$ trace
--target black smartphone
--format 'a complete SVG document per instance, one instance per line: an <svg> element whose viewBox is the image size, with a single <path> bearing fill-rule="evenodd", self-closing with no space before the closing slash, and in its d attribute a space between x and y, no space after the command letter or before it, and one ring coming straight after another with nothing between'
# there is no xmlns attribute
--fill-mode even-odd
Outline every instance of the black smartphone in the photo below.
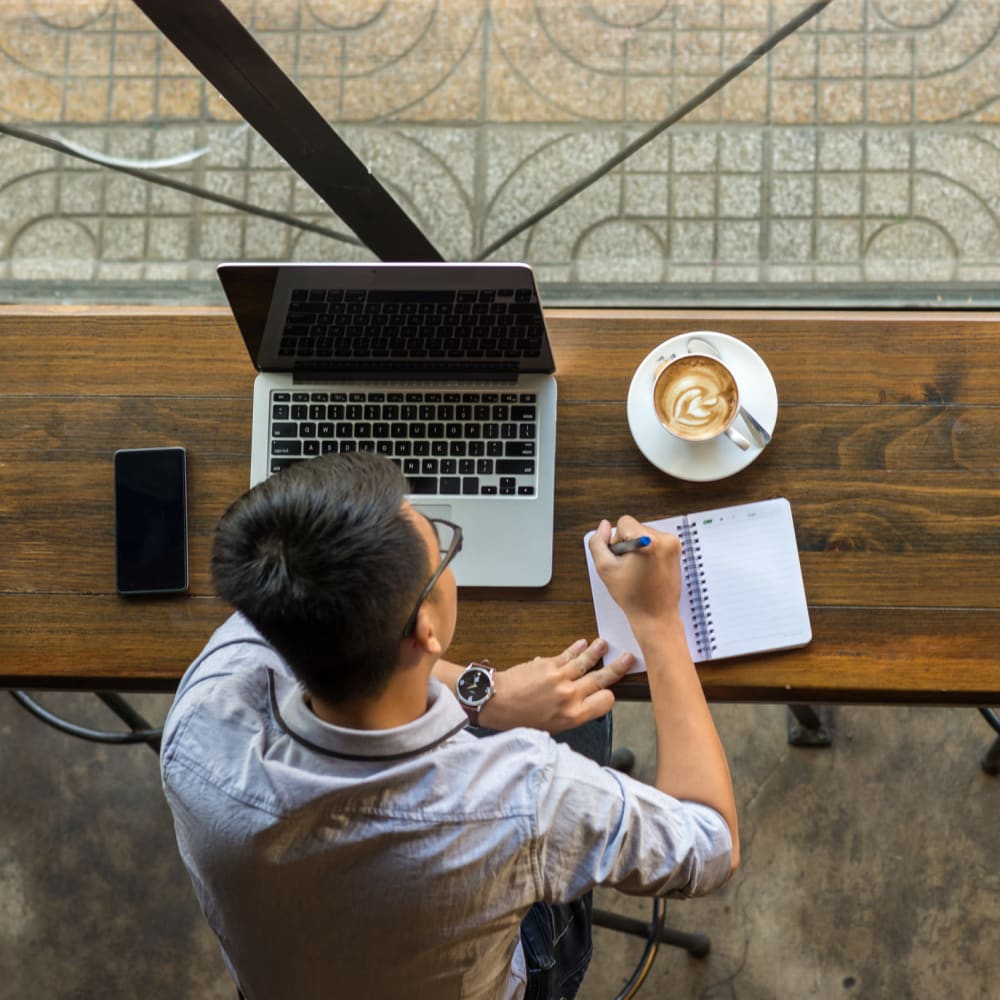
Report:
<svg viewBox="0 0 1000 1000"><path fill-rule="evenodd" d="M124 594L144 594L182 592L188 588L188 556L186 450L180 447L123 449L114 453L116 578L118 592Z"/></svg>

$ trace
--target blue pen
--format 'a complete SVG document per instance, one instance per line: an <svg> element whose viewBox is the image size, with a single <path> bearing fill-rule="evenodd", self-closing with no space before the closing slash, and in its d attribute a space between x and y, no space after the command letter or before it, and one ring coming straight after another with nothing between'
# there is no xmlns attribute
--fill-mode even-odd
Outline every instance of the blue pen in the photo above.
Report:
<svg viewBox="0 0 1000 1000"><path fill-rule="evenodd" d="M620 541L610 545L610 550L613 554L618 555L639 550L652 544L650 536L642 536L637 538L628 540Z"/></svg>

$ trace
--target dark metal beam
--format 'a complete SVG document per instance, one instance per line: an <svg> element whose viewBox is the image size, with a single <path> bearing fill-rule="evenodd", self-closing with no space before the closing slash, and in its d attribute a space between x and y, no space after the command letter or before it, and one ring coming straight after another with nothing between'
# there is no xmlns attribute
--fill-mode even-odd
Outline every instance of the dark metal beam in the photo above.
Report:
<svg viewBox="0 0 1000 1000"><path fill-rule="evenodd" d="M396 261L430 261L443 259L437 250L321 115L221 0L132 0L156 26L380 259Z"/></svg>

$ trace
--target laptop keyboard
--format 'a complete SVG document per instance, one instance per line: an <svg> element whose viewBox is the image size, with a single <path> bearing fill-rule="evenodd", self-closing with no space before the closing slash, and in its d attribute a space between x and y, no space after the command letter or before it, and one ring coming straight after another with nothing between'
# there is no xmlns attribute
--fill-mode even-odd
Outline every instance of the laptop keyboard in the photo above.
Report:
<svg viewBox="0 0 1000 1000"><path fill-rule="evenodd" d="M325 454L356 451L376 452L394 460L408 480L410 494L440 495L533 497L537 492L537 396L529 392L411 391L271 391L269 471L274 474L292 463Z"/></svg>

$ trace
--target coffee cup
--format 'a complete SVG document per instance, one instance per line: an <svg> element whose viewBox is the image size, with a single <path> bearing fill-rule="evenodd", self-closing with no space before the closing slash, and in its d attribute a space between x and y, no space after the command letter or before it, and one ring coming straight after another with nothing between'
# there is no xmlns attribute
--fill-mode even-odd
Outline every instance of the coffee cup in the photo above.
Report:
<svg viewBox="0 0 1000 1000"><path fill-rule="evenodd" d="M724 434L743 451L750 448L750 442L732 426L741 410L739 385L734 374L720 358L711 354L691 351L665 360L656 370L653 381L653 404L658 420L667 431L682 441L693 443L711 441Z"/></svg>

